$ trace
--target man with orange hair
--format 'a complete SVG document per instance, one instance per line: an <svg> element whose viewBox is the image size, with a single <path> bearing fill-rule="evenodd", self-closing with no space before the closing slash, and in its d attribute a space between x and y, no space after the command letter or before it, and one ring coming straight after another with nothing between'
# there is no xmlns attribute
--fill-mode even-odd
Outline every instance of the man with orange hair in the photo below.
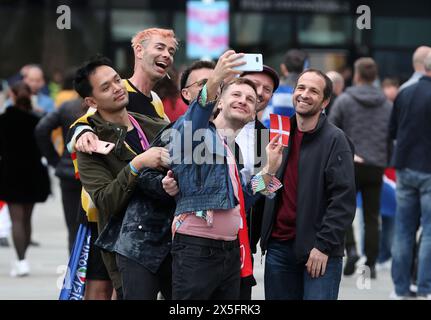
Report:
<svg viewBox="0 0 431 320"><path fill-rule="evenodd" d="M135 57L134 72L132 76L128 79L123 79L127 90L129 94L129 103L126 110L154 117L169 120L165 114L162 102L157 94L151 90L157 82L167 75L168 68L173 64L174 56L178 46L178 42L173 31L169 29L150 28L139 32L132 38L131 43ZM95 151L98 139L89 126L80 126L73 134L70 147L79 151L91 153ZM85 124L85 120L82 118L76 122Z"/></svg>

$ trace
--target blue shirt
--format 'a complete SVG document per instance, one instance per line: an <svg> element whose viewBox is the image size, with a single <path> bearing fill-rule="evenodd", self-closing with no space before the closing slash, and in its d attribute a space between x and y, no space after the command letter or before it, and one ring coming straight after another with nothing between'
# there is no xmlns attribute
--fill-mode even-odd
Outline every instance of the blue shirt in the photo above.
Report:
<svg viewBox="0 0 431 320"><path fill-rule="evenodd" d="M283 84L285 85L280 85L278 89L274 92L272 98L268 104L262 116L262 122L268 129L270 126L270 119L269 115L272 113L276 114L290 117L295 114L295 110L293 104L293 95L294 89L291 85Z"/></svg>

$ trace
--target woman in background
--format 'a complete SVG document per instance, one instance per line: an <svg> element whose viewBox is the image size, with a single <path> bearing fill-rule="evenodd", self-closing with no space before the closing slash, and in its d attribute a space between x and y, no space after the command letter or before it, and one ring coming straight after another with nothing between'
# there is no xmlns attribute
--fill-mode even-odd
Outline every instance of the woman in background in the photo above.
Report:
<svg viewBox="0 0 431 320"><path fill-rule="evenodd" d="M11 91L13 106L7 108L4 114L0 115L0 200L7 202L12 222L12 237L18 259L12 264L11 276L24 276L29 274L30 268L25 256L31 237L31 217L33 209L35 203L45 201L50 193L50 183L47 169L41 161L42 157L35 139L34 131L39 119L32 111L30 87L22 82L18 82L12 86Z"/></svg>

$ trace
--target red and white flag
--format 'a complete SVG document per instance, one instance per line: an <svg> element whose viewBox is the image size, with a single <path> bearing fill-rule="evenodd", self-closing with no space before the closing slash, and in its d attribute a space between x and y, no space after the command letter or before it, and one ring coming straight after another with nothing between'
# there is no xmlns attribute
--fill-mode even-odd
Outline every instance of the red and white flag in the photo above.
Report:
<svg viewBox="0 0 431 320"><path fill-rule="evenodd" d="M290 121L289 117L275 114L270 114L270 140L272 140L277 134L281 134L281 139L283 147L284 146L288 146L289 139L290 133Z"/></svg>

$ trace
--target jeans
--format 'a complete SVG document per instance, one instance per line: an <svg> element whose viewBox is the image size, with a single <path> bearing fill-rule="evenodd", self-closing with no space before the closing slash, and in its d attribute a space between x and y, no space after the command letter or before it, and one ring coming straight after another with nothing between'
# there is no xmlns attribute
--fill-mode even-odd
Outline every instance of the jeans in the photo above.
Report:
<svg viewBox="0 0 431 320"><path fill-rule="evenodd" d="M325 275L313 279L308 273L304 263L298 263L295 256L294 249L294 240L282 241L271 239L269 243L265 263L265 272L264 276L265 296L265 300L336 300L338 297L339 287L341 279L342 269L342 257L330 257L327 263Z"/></svg>
<svg viewBox="0 0 431 320"><path fill-rule="evenodd" d="M392 277L397 295L408 295L411 277L411 271L414 247L416 240L416 233L419 223L422 227L422 237L419 249L418 258L418 273L417 278L418 294L431 294L431 187L431 173L420 172L408 169L397 170L397 207L395 221L395 227L394 242L392 248Z"/></svg>

